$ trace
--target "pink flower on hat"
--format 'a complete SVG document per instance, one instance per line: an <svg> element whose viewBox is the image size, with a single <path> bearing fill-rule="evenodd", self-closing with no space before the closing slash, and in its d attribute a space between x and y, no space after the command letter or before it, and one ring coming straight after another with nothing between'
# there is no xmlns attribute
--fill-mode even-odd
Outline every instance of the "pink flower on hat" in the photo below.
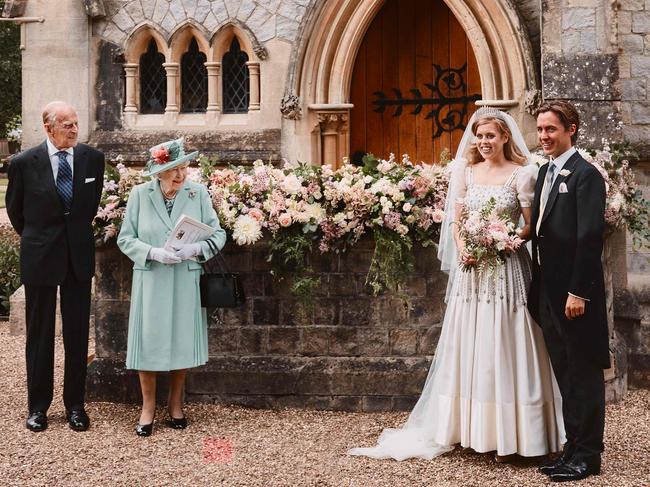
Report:
<svg viewBox="0 0 650 487"><path fill-rule="evenodd" d="M155 148L151 150L151 155L154 160L155 164L163 164L170 161L170 154L167 148L163 146L164 147Z"/></svg>

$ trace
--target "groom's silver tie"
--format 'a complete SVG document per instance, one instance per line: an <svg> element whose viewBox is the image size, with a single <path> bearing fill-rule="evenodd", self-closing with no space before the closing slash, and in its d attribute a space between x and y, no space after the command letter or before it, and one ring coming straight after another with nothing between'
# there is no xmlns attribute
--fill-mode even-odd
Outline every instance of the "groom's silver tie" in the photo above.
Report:
<svg viewBox="0 0 650 487"><path fill-rule="evenodd" d="M554 173L556 168L555 164L551 161L548 168L545 180L545 184L543 189L541 205L541 208L544 209L546 205L553 183L554 177Z"/></svg>

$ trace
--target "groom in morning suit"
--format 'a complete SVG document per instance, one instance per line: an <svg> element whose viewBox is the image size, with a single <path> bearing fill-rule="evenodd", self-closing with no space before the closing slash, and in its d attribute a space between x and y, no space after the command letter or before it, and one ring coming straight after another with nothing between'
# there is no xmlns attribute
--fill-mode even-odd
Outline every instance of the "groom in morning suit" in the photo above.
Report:
<svg viewBox="0 0 650 487"><path fill-rule="evenodd" d="M83 431L89 427L89 419L84 409L85 386L87 365L91 282L95 267L95 252L92 221L97 211L103 186L104 154L84 144L77 144L78 118L75 109L65 102L50 102L44 109L42 116L47 137L44 142L15 156L11 161L8 172L9 179L6 196L6 209L12 225L20 236L20 271L26 299L26 354L29 415L25 426L36 433L47 429L47 412L53 397L54 340L56 297L59 287L65 354L64 387L63 396L67 420L72 430Z"/></svg>
<svg viewBox="0 0 650 487"><path fill-rule="evenodd" d="M567 442L559 458L541 467L540 471L555 481L578 480L600 472L605 410L603 369L610 367L604 281L601 261L606 193L604 180L596 168L581 157L574 147L579 130L579 114L570 103L562 101L544 103L537 111L537 128L539 141L545 154L550 156L550 162L541 167L536 185L532 216L533 276L528 303L532 315L541 326L561 395Z"/></svg>

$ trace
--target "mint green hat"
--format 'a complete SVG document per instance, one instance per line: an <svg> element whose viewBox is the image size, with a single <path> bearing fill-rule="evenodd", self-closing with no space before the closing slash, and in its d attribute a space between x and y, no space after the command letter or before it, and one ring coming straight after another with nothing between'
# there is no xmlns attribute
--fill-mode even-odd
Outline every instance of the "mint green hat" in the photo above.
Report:
<svg viewBox="0 0 650 487"><path fill-rule="evenodd" d="M185 139L181 138L156 145L149 150L150 157L143 172L143 176L148 177L166 171L193 159L197 157L199 151L195 151L189 154L185 154L183 144Z"/></svg>

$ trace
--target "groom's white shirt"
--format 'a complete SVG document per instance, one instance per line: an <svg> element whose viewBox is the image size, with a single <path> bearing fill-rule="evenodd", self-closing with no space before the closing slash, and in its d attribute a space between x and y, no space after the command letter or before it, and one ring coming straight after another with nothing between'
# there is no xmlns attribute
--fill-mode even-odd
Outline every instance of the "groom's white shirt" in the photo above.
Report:
<svg viewBox="0 0 650 487"><path fill-rule="evenodd" d="M577 150L574 145L572 147L563 153L555 159L550 159L549 165L551 163L555 164L555 169L553 178L551 182L551 187L552 187L557 177L564 167L566 163L573 155ZM543 215L545 209L545 205L539 209L540 211L536 227L537 234L539 235L539 231ZM589 301L588 299L569 293L568 294L585 301ZM546 177L544 183L542 190L542 194L544 194L547 182ZM542 265L540 259L538 252L538 264Z"/></svg>

